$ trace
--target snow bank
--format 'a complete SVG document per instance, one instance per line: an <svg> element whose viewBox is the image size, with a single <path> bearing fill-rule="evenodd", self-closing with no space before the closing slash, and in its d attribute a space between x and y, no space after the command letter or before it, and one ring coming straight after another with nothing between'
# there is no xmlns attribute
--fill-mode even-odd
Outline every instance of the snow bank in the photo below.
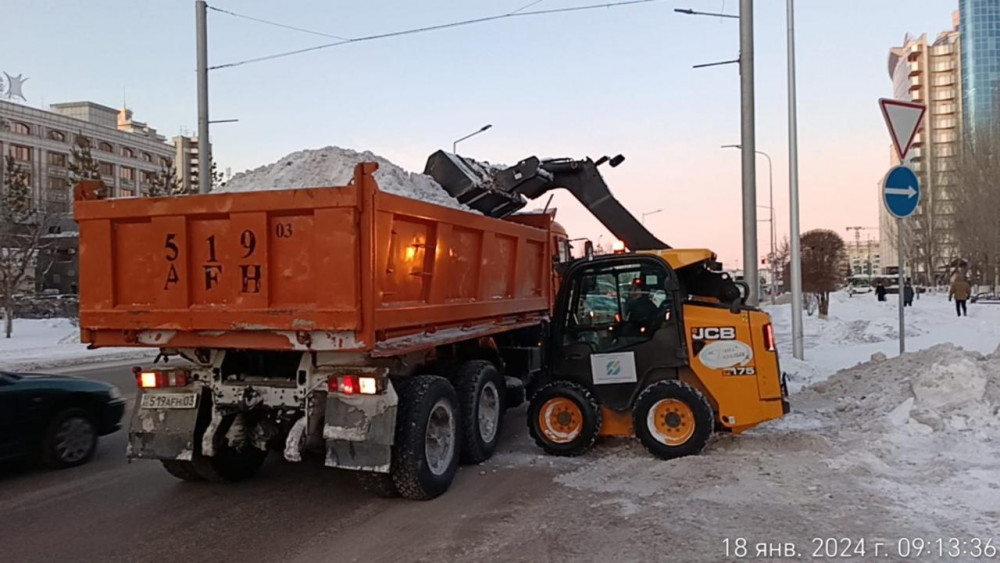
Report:
<svg viewBox="0 0 1000 563"><path fill-rule="evenodd" d="M458 203L430 176L410 172L382 157L368 151L362 152L331 146L319 149L298 151L285 156L274 163L234 175L224 186L214 190L218 192L251 191L316 187L345 186L353 181L355 165L362 162L375 162L380 165L375 174L376 180L383 191L435 204L467 211L472 209Z"/></svg>
<svg viewBox="0 0 1000 563"><path fill-rule="evenodd" d="M88 350L85 344L80 343L80 329L70 319L62 318L52 319L15 319L12 338L8 339L0 337L0 370L21 371L43 370L47 368L108 360L146 358L154 353L147 349L121 348L105 348L97 350Z"/></svg>
<svg viewBox="0 0 1000 563"><path fill-rule="evenodd" d="M840 421L859 430L889 432L903 427L925 433L955 431L960 432L972 429L1000 428L1000 350L987 356L948 343L890 359L878 358L832 375L827 381L818 383L804 390L803 394L815 393L835 401Z"/></svg>
<svg viewBox="0 0 1000 563"><path fill-rule="evenodd" d="M848 368L869 360L874 353L893 357L898 354L898 307L895 299L878 303L873 294L849 296L842 291L831 295L830 317L825 321L815 316L803 316L805 362L794 360L791 347L791 306L786 304L765 307L772 317L778 342L781 367L789 373L789 388L793 393L808 385L823 380L839 370ZM970 304L968 317L957 318L953 303L948 302L946 294L922 294L906 312L907 350L917 351L948 342L985 354L991 353L1000 343L1000 305Z"/></svg>

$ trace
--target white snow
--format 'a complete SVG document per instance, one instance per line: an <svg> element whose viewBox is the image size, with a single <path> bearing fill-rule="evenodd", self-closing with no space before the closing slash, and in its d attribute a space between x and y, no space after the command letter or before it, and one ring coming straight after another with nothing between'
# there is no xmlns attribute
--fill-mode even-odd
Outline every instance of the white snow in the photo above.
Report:
<svg viewBox="0 0 1000 563"><path fill-rule="evenodd" d="M80 343L80 328L70 320L63 317L52 319L15 319L12 336L9 340L0 335L0 370L21 371L43 370L49 368L108 360L146 358L152 354L149 349L121 348L104 348L96 350L88 350L85 344Z"/></svg>
<svg viewBox="0 0 1000 563"><path fill-rule="evenodd" d="M805 363L794 359L791 346L791 305L764 306L771 315L778 341L781 366L789 375L789 387L793 391L826 378L835 372L870 360L875 353L892 357L898 354L898 308L896 295L889 295L887 302L878 302L873 294L849 296L844 291L831 295L830 316L825 320L803 314ZM946 293L921 294L912 307L905 308L906 322L906 346L908 351L915 351L948 342L985 354L992 352L1000 342L1000 305L968 304L969 317L957 317L953 303L948 301Z"/></svg>
<svg viewBox="0 0 1000 563"><path fill-rule="evenodd" d="M453 198L430 176L410 172L382 157L368 151L362 152L331 146L319 149L298 151L285 156L274 163L236 174L223 186L214 191L220 192L252 191L281 189L346 186L353 181L355 165L362 162L375 162L379 164L375 177L380 189L389 193L457 209L474 212L466 206L460 204Z"/></svg>

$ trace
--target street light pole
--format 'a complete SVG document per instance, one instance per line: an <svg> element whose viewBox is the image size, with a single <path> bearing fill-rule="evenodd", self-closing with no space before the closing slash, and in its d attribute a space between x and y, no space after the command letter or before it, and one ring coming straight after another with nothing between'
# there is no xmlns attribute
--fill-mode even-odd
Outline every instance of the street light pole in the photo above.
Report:
<svg viewBox="0 0 1000 563"><path fill-rule="evenodd" d="M658 209L653 211L647 212L643 212L641 215L641 223L644 224L645 217L649 215L651 215L662 212L662 209Z"/></svg>
<svg viewBox="0 0 1000 563"><path fill-rule="evenodd" d="M771 157L766 152L758 150L754 152L767 158L769 174L769 207L769 224L770 252L769 263L772 277L771 282L771 291L770 304L775 305L776 283L777 277L775 265L776 243L776 232L774 220L773 179L773 169ZM720 148L734 148L742 150L742 145L724 145Z"/></svg>
<svg viewBox="0 0 1000 563"><path fill-rule="evenodd" d="M211 186L211 157L209 139L208 77L207 60L207 3L203 0L196 0L196 37L198 128L198 150L199 176L198 193L209 193Z"/></svg>
<svg viewBox="0 0 1000 563"><path fill-rule="evenodd" d="M747 304L753 306L758 304L760 282L757 264L756 172L755 165L755 113L754 90L753 0L740 0L740 62L741 92L741 145L746 149L742 153L743 256L744 280L750 280Z"/></svg>
<svg viewBox="0 0 1000 563"><path fill-rule="evenodd" d="M453 142L453 154L457 154L457 144L462 141L486 131L492 127L492 124L487 124L478 130L458 139Z"/></svg>
<svg viewBox="0 0 1000 563"><path fill-rule="evenodd" d="M691 15L703 15L739 19L740 23L740 55L738 61L727 61L697 65L696 68L739 62L741 83L741 145L747 148L742 157L743 263L744 279L754 281L748 284L749 291L745 301L752 306L757 305L760 291L760 283L757 262L757 239L755 156L754 53L753 24L753 0L740 0L739 16L700 12L689 9L674 9L675 12Z"/></svg>
<svg viewBox="0 0 1000 563"><path fill-rule="evenodd" d="M792 328L793 354L796 359L804 360L804 352L802 314L802 289L799 208L797 131L795 67L794 12L794 0L787 0L787 30L788 104L789 156L790 254L790 271L792 295Z"/></svg>

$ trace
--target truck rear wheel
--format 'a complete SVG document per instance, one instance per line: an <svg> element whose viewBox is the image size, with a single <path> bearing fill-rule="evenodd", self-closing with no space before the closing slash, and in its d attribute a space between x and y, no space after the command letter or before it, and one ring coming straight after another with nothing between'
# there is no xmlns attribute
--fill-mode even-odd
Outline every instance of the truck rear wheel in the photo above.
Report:
<svg viewBox="0 0 1000 563"><path fill-rule="evenodd" d="M601 413L599 405L588 389L570 381L555 381L544 386L534 395L528 407L527 420L529 432L537 445L550 454L560 456L578 456L588 451L595 443L601 424Z"/></svg>
<svg viewBox="0 0 1000 563"><path fill-rule="evenodd" d="M503 419L504 402L506 391L505 379L491 362L477 360L462 363L455 377L455 387L461 409L461 462L469 464L477 464L486 461L493 455L498 442Z"/></svg>
<svg viewBox="0 0 1000 563"><path fill-rule="evenodd" d="M457 472L460 448L458 422L460 412L456 392L446 378L430 375L415 376L398 387L399 402L395 443L393 449L391 475L396 488L404 498L415 500L427 500L437 497L449 488Z"/></svg>
<svg viewBox="0 0 1000 563"><path fill-rule="evenodd" d="M182 460L169 460L163 459L161 463L166 471L175 478L188 482L201 482L205 480L196 469L192 461Z"/></svg>
<svg viewBox="0 0 1000 563"><path fill-rule="evenodd" d="M700 391L689 385L677 380L665 380L654 383L642 391L636 401L633 416L633 423L636 434L646 449L655 456L662 459L668 459L700 453L711 437L714 427L714 416L711 405Z"/></svg>

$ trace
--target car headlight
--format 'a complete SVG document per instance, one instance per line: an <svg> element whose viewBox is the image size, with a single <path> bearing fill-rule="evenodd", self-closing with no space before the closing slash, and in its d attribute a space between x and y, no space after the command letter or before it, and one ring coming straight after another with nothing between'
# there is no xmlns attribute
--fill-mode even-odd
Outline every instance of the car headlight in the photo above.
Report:
<svg viewBox="0 0 1000 563"><path fill-rule="evenodd" d="M112 385L109 391L109 395L110 399L118 399L122 398L122 395L118 387Z"/></svg>

